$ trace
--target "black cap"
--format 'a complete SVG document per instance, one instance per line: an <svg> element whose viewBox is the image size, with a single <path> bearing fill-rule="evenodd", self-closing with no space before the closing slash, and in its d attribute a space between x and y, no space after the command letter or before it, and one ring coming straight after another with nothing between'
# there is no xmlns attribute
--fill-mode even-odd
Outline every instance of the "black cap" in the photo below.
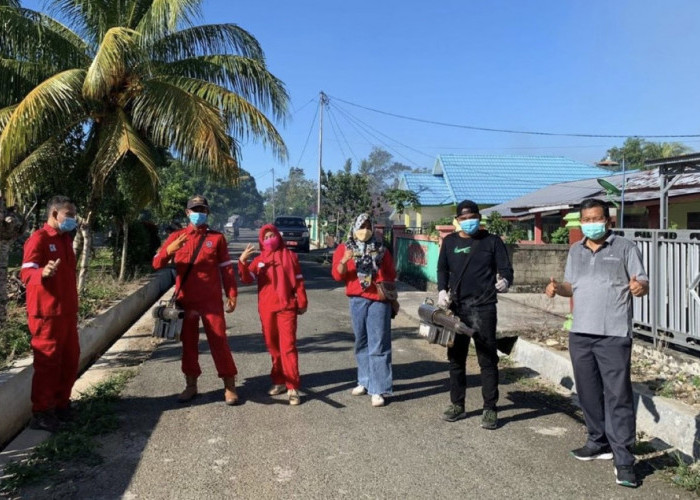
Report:
<svg viewBox="0 0 700 500"><path fill-rule="evenodd" d="M479 209L478 205L474 202L470 200L464 200L458 204L456 210L456 215L459 216L463 214L463 212L471 213L475 214L479 214Z"/></svg>
<svg viewBox="0 0 700 500"><path fill-rule="evenodd" d="M206 198L201 195L195 195L188 200L187 205L187 209L191 209L197 207L203 206L204 207L209 208L208 202Z"/></svg>

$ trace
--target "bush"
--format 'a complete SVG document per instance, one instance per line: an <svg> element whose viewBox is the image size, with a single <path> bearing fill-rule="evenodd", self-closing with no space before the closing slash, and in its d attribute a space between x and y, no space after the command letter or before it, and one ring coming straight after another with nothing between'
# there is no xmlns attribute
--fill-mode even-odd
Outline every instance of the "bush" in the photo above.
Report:
<svg viewBox="0 0 700 500"><path fill-rule="evenodd" d="M25 308L20 305L12 303L8 303L7 310L7 321L0 331L0 368L3 368L11 363L15 359L21 357L30 350L30 335L27 323Z"/></svg>
<svg viewBox="0 0 700 500"><path fill-rule="evenodd" d="M150 272L152 260L161 243L158 233L158 227L153 223L146 221L136 221L129 224L129 238L127 252L127 260L126 267L128 276L133 276L140 271ZM116 238L110 238L110 245L116 257L115 262L116 270L118 270L121 263L121 250L123 238L121 230Z"/></svg>
<svg viewBox="0 0 700 500"><path fill-rule="evenodd" d="M569 244L569 229L565 227L560 227L551 233L550 238L550 243L557 244Z"/></svg>

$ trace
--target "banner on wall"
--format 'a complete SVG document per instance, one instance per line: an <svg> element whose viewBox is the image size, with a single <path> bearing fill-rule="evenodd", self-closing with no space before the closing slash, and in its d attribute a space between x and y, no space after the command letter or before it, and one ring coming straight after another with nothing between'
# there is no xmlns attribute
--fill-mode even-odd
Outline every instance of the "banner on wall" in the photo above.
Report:
<svg viewBox="0 0 700 500"><path fill-rule="evenodd" d="M397 271L402 274L406 274L422 278L428 281L437 282L437 262L439 254L439 246L437 242L404 237L398 236L396 243L396 254L395 258Z"/></svg>

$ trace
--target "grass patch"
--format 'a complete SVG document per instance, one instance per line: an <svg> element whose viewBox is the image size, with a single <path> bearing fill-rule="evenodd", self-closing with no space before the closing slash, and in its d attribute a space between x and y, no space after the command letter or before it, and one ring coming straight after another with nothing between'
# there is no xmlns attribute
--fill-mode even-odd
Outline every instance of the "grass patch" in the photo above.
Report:
<svg viewBox="0 0 700 500"><path fill-rule="evenodd" d="M123 293L123 284L108 272L100 273L93 273L88 276L85 289L79 300L79 321L81 322L95 316L102 310L108 307L116 300L122 297Z"/></svg>
<svg viewBox="0 0 700 500"><path fill-rule="evenodd" d="M15 359L22 356L30 350L30 335L27 323L25 308L15 303L8 303L7 310L7 320L0 331L0 369L6 367Z"/></svg>
<svg viewBox="0 0 700 500"><path fill-rule="evenodd" d="M55 479L69 463L74 462L90 465L100 464L102 459L97 452L98 444L94 438L112 431L118 427L118 420L114 412L114 405L129 379L135 375L134 370L124 370L91 388L74 404L77 415L76 420L35 448L27 458L21 461L9 463L5 469L6 476L0 483L0 493L6 494L15 492L23 487L49 479Z"/></svg>
<svg viewBox="0 0 700 500"><path fill-rule="evenodd" d="M670 479L672 483L688 491L698 494L700 494L700 463L696 462L691 464L687 464L680 455L676 455L676 465L671 467L667 470L670 475Z"/></svg>

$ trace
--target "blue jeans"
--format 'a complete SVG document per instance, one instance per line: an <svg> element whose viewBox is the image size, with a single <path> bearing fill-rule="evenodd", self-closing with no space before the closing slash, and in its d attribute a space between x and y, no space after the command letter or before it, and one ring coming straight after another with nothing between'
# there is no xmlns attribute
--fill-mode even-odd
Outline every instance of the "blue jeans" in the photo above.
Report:
<svg viewBox="0 0 700 500"><path fill-rule="evenodd" d="M358 367L358 384L365 387L370 394L392 394L391 313L391 304L372 300L361 297L350 297L349 307L355 338L355 355Z"/></svg>

